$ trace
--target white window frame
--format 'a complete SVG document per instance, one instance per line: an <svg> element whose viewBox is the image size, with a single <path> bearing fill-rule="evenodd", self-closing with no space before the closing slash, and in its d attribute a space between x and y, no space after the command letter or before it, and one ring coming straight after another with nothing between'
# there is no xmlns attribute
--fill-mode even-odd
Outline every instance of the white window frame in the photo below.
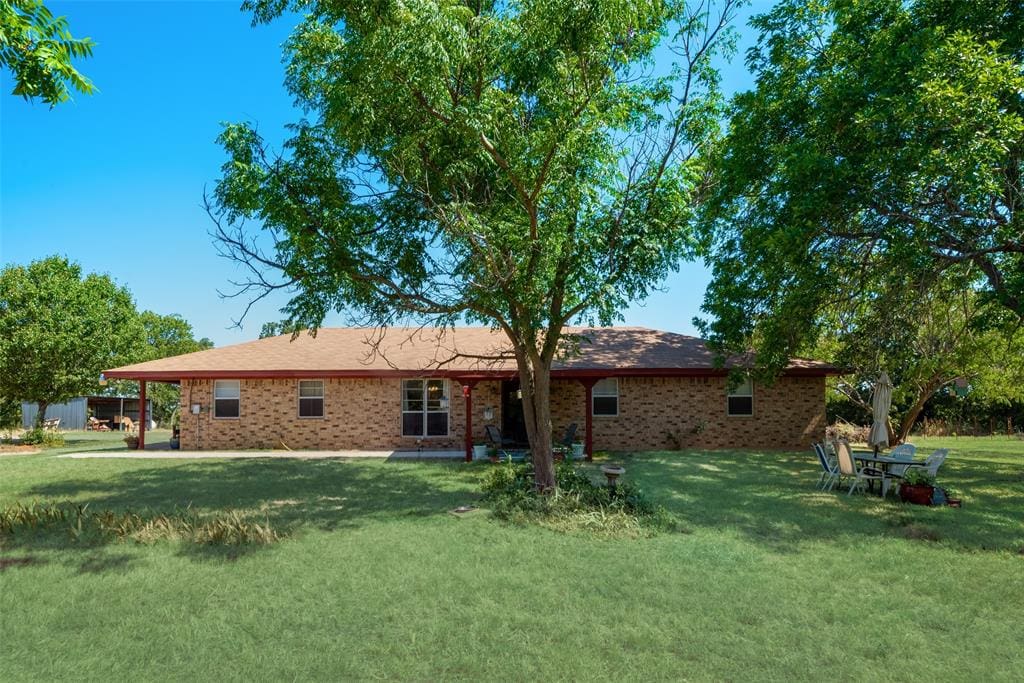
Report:
<svg viewBox="0 0 1024 683"><path fill-rule="evenodd" d="M326 415L326 403L325 399L327 382L322 379L316 379L309 378L296 381L296 391L297 395L296 400L297 417L300 419L325 419ZM317 415L301 415L301 405L302 399L315 399L319 397L321 408L321 414ZM321 391L319 396L302 396L302 383L319 382Z"/></svg>
<svg viewBox="0 0 1024 683"><path fill-rule="evenodd" d="M750 418L754 416L755 409L754 402L754 384L752 378L747 377L743 383L733 388L727 388L726 411L728 417ZM740 398L750 398L751 407L749 413L733 413L731 409L731 404L730 399L735 397ZM749 385L749 392L744 394L744 391Z"/></svg>
<svg viewBox="0 0 1024 683"><path fill-rule="evenodd" d="M223 379L219 380L214 380L212 388L213 404L213 419L222 420L235 420L240 419L241 413L241 380ZM234 416L221 416L217 415L217 402L220 400L233 400L238 402L238 415ZM233 383L238 386L237 396L233 398L229 397L217 397L217 385L221 383Z"/></svg>
<svg viewBox="0 0 1024 683"><path fill-rule="evenodd" d="M447 379L433 378L407 378L400 381L400 403L401 421L399 427L400 435L404 438L427 439L442 439L451 437L451 410L450 383ZM419 410L405 410L405 405L407 393L406 386L408 382L422 382L422 400L423 408ZM441 402L444 410L430 410L428 404L427 393L429 382L442 382L442 397ZM406 434L404 430L405 424L404 418L405 414L421 414L423 418L423 427L421 434ZM445 414L445 433L428 435L429 414Z"/></svg>
<svg viewBox="0 0 1024 683"><path fill-rule="evenodd" d="M620 414L620 387L618 378L604 378L595 383L591 392L591 415L598 418L613 417L618 417ZM603 413L599 414L595 412L595 399L599 397L606 398L615 397L615 413ZM614 383L614 394L607 390L599 391L598 387L604 382L610 382Z"/></svg>

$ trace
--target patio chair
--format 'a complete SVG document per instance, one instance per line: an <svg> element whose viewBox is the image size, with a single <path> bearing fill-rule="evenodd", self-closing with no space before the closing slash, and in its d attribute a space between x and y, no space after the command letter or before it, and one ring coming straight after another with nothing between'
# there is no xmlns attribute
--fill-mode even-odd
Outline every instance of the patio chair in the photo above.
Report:
<svg viewBox="0 0 1024 683"><path fill-rule="evenodd" d="M938 470L944 462L949 453L948 449L937 449L924 460L923 463L915 463L907 466L927 469L927 474L933 478L937 477Z"/></svg>
<svg viewBox="0 0 1024 683"><path fill-rule="evenodd" d="M570 448L572 447L577 429L577 423L570 423L567 428L564 436L559 444Z"/></svg>
<svg viewBox="0 0 1024 683"><path fill-rule="evenodd" d="M832 489L839 477L839 470L835 459L828 455L823 444L819 443L813 443L812 448L817 456L822 469L822 471L818 481L817 488L824 490L830 490Z"/></svg>
<svg viewBox="0 0 1024 683"><path fill-rule="evenodd" d="M847 495L851 495L856 488L863 488L867 482L881 481L882 492L883 498L887 492L888 484L887 478L881 470L872 467L860 466L854 458L847 441L838 441L836 446L839 468L842 476L854 478Z"/></svg>
<svg viewBox="0 0 1024 683"><path fill-rule="evenodd" d="M890 456L896 458L913 458L916 454L916 446L908 443L905 443L895 446L890 453ZM915 466L911 463L907 464L897 464L891 465L886 473L889 478L895 480L902 480L908 468Z"/></svg>
<svg viewBox="0 0 1024 683"><path fill-rule="evenodd" d="M890 456L896 458L902 457L909 458L913 458L916 454L916 445L908 443L903 443L894 447L890 452Z"/></svg>
<svg viewBox="0 0 1024 683"><path fill-rule="evenodd" d="M503 436L497 426L493 425L485 425L485 434L488 441L494 446L499 449L514 446L515 444L514 440L508 437Z"/></svg>

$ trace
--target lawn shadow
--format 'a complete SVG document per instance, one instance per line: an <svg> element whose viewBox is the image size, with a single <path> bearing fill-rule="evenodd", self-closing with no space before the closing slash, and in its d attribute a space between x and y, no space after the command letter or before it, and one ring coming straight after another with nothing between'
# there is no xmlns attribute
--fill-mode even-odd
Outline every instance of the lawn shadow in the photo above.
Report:
<svg viewBox="0 0 1024 683"><path fill-rule="evenodd" d="M787 452L684 451L670 453L613 455L651 496L690 527L732 528L751 540L781 553L796 553L808 540L829 542L854 537L907 538L942 543L972 551L1017 551L1024 543L1024 475L1004 459L993 462L979 458L949 458L940 473L939 483L955 487L966 499L962 509L914 506L900 503L898 499L856 494L847 496L845 491L820 492L815 487L820 471L810 454Z"/></svg>
<svg viewBox="0 0 1024 683"><path fill-rule="evenodd" d="M310 528L327 531L358 527L369 521L384 521L446 514L452 508L478 499L478 467L440 461L392 462L357 460L254 459L217 461L209 460L168 464L125 471L104 479L68 479L39 484L26 491L23 501L88 503L90 511L131 511L144 516L190 512L202 518L236 510L245 520L268 525L283 538ZM66 533L19 534L7 538L6 544L12 547L57 549L75 548L88 549L117 540L95 538L76 544ZM271 546L254 544L230 545L182 543L180 554L197 559L235 559Z"/></svg>

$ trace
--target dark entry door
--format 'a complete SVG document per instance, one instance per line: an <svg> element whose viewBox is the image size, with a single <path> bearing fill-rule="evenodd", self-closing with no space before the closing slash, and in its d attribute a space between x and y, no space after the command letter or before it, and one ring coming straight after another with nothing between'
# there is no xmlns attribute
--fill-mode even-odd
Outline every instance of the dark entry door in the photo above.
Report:
<svg viewBox="0 0 1024 683"><path fill-rule="evenodd" d="M516 445L527 446L528 440L521 398L519 396L520 383L518 379L502 381L502 436L516 440Z"/></svg>

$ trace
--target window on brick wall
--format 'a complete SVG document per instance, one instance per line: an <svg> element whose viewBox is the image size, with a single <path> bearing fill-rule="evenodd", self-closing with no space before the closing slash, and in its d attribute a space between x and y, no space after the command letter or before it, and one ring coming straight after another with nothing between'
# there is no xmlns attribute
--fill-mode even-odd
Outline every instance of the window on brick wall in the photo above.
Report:
<svg viewBox="0 0 1024 683"><path fill-rule="evenodd" d="M594 386L592 392L592 414L595 416L618 416L618 402L619 392L618 381L615 377L598 381Z"/></svg>
<svg viewBox="0 0 1024 683"><path fill-rule="evenodd" d="M727 411L729 416L753 416L753 384L749 377L744 382L729 391L727 397Z"/></svg>
<svg viewBox="0 0 1024 683"><path fill-rule="evenodd" d="M214 383L214 418L238 418L240 414L240 380L216 380Z"/></svg>
<svg viewBox="0 0 1024 683"><path fill-rule="evenodd" d="M301 418L320 418L324 417L324 380L300 380L298 383L298 416Z"/></svg>
<svg viewBox="0 0 1024 683"><path fill-rule="evenodd" d="M433 379L425 380L402 380L402 436L423 437L448 436L449 432L449 401L448 384L447 380Z"/></svg>

